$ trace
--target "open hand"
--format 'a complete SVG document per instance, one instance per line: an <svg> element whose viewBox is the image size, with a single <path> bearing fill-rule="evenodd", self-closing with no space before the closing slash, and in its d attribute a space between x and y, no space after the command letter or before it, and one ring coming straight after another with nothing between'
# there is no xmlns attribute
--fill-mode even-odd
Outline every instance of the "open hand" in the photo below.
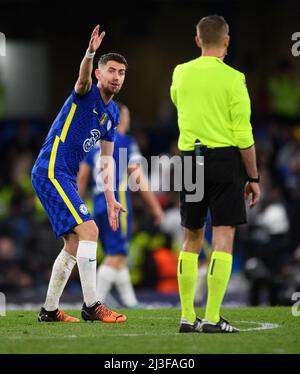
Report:
<svg viewBox="0 0 300 374"><path fill-rule="evenodd" d="M116 231L118 229L119 225L119 211L124 212L126 212L126 210L120 203L115 200L113 201L112 201L107 204L108 216L110 227L111 227L113 231Z"/></svg>
<svg viewBox="0 0 300 374"><path fill-rule="evenodd" d="M99 36L100 29L100 25L97 25L93 31L91 37L89 44L88 51L91 53L96 52L100 45L105 35L105 33L103 30Z"/></svg>

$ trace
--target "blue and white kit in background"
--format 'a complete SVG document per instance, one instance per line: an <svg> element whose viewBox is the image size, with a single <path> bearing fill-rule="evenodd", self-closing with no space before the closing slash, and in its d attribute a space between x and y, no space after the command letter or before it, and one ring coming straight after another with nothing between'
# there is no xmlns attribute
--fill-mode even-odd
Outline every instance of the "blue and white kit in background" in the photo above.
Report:
<svg viewBox="0 0 300 374"><path fill-rule="evenodd" d="M127 174L128 166L140 163L142 157L137 144L131 136L122 134L117 131L115 137L114 154L116 178L115 179L115 185L116 189L115 194L116 200L120 202L122 206L126 208L127 212L120 212L120 223L117 231L112 231L108 220L106 200L104 195L101 176L99 172L100 164L100 148L98 143L83 161L91 167L93 180L93 213L94 219L99 229L99 236L105 255L112 255L121 254L126 256L128 254L129 244L131 237L132 209L130 192L128 188L128 179Z"/></svg>

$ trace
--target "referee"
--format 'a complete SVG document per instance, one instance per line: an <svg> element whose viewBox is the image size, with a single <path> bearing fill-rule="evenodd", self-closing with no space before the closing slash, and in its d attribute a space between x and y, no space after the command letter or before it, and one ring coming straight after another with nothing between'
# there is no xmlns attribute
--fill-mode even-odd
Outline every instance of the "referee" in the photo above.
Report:
<svg viewBox="0 0 300 374"><path fill-rule="evenodd" d="M178 279L181 304L181 320L179 332L233 333L240 331L220 316L220 309L231 273L233 244L236 225L247 223L244 196L250 196L250 207L256 205L260 197L259 178L257 170L255 149L250 118L250 102L244 74L223 63L229 44L229 27L223 16L211 15L201 19L197 25L195 40L197 45L202 51L201 57L179 65L174 69L171 90L171 97L178 114L179 137L178 146L183 156L192 156L196 169L195 143L201 142L201 152L205 159L204 180L204 196L200 202L190 202L186 199L188 192L183 189L180 195L181 211L181 219L184 230L184 244L178 260ZM209 208L212 219L213 250L208 275L208 295L204 320L195 316L194 299L197 276L198 255L203 243L205 219Z"/></svg>

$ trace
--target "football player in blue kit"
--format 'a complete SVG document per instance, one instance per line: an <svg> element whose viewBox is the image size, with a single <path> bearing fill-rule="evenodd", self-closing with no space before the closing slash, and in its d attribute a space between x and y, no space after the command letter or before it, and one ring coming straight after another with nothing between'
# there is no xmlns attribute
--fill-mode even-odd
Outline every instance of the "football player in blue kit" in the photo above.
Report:
<svg viewBox="0 0 300 374"><path fill-rule="evenodd" d="M59 300L73 268L77 262L84 301L80 316L85 320L108 322L124 322L127 317L109 309L98 300L96 290L96 254L98 234L97 226L78 194L77 187L77 174L82 160L99 140L101 145L101 156L112 157L114 148L115 130L119 122L119 110L116 104L112 99L120 90L123 84L127 67L126 59L122 55L115 53L109 53L100 57L95 74L98 85L92 84L93 60L96 52L105 36L105 32L100 32L99 25L93 30L87 50L80 66L79 77L71 94L67 99L52 125L32 170L32 185L48 216L54 232L57 238L62 237L64 241L64 247L54 262L45 303L38 314L38 320L42 322L79 322L79 319L66 315L59 307ZM110 226L115 232L119 225L119 211L126 211L115 198L114 191L114 171L112 162L102 162L101 167L107 171L105 195Z"/></svg>
<svg viewBox="0 0 300 374"><path fill-rule="evenodd" d="M139 182L139 191L150 213L153 217L155 224L159 225L163 217L163 212L157 199L153 192L149 190L148 180L142 169L142 157L137 144L133 137L126 134L128 130L130 121L130 113L127 107L123 104L119 104L120 110L120 120L116 134L114 151L114 155L116 174L116 190L115 194L116 198L126 209L126 213L121 213L120 218L120 225L117 231L113 232L109 224L107 214L106 200L104 194L102 180L100 172L100 162L99 157L100 149L99 145L95 146L82 162L80 168L78 175L78 188L79 194L82 198L92 175L93 209L93 215L98 226L99 230L99 238L101 242L105 257L97 271L97 295L101 302L105 302L107 296L114 285L122 301L123 305L129 308L134 308L138 307L138 302L131 281L127 261L131 235L132 212L131 199L131 191L128 185L128 174L134 176Z"/></svg>

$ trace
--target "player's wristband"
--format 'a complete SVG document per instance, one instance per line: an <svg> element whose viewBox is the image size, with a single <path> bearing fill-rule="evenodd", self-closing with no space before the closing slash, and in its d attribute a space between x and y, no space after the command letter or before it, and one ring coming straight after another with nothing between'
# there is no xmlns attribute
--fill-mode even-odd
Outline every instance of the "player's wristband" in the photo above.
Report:
<svg viewBox="0 0 300 374"><path fill-rule="evenodd" d="M85 56L85 57L89 59L93 59L96 53L97 52L89 52L87 49Z"/></svg>
<svg viewBox="0 0 300 374"><path fill-rule="evenodd" d="M256 177L258 178L254 178L248 177L247 180L249 183L260 183L260 176Z"/></svg>

